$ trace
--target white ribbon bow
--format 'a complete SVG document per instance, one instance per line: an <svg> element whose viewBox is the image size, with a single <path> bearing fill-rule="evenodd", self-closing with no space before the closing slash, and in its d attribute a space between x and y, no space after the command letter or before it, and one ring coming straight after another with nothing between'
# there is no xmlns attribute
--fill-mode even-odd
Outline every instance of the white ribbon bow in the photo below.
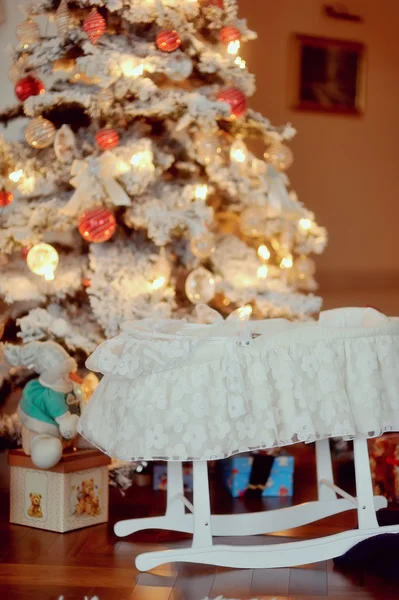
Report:
<svg viewBox="0 0 399 600"><path fill-rule="evenodd" d="M249 402L248 393L245 386L245 373L247 366L243 350L251 345L252 339L251 327L249 321L251 313L242 309L238 309L230 314L225 321L218 312L207 305L201 304L196 306L196 313L198 320L202 323L206 323L213 324L215 329L210 335L222 335L224 327L234 334L225 347L225 356L228 409L231 418L236 418L241 417L249 411ZM216 327L219 331L215 331Z"/></svg>
<svg viewBox="0 0 399 600"><path fill-rule="evenodd" d="M268 193L267 191L269 215L271 217L277 217L283 215L287 216L289 218L298 218L304 215L304 210L302 205L298 202L294 201L287 190L287 186L289 182L287 175L278 171L274 167L269 165L266 177L268 184Z"/></svg>
<svg viewBox="0 0 399 600"><path fill-rule="evenodd" d="M76 189L76 190L61 212L69 216L75 216L82 208L87 200L91 198L98 189L98 185L100 185L114 206L130 206L132 201L119 183L115 181L115 177L125 172L121 168L121 160L110 151L106 151L97 158L89 157L85 160L74 160L71 170L72 178L70 182Z"/></svg>

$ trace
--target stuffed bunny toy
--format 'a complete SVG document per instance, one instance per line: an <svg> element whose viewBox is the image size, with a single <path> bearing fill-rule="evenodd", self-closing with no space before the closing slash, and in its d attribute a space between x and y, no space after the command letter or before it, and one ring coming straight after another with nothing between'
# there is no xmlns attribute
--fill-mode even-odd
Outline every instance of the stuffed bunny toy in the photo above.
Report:
<svg viewBox="0 0 399 600"><path fill-rule="evenodd" d="M13 366L23 366L33 369L40 377L29 381L25 387L18 408L18 414L22 424L22 444L24 452L32 457L32 461L38 468L47 469L56 465L61 458L63 450L62 438L69 440L76 437L78 416L70 413L67 402L68 397L73 390L73 383L69 376L77 370L77 363L58 343L51 341L33 342L20 346L9 344L4 345L4 355L7 361Z"/></svg>

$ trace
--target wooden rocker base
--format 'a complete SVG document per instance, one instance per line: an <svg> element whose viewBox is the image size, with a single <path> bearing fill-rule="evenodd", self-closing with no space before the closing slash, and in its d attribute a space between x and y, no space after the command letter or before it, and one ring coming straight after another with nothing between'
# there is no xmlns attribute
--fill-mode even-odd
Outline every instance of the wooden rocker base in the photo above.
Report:
<svg viewBox="0 0 399 600"><path fill-rule="evenodd" d="M210 515L212 535L218 537L242 536L255 535L277 532L282 530L296 528L321 519L351 510L355 510L356 506L346 499L339 499L328 501L315 501L281 509L244 514L222 515ZM114 527L115 534L119 537L124 537L140 531L156 529L194 534L194 520L192 514L187 513L178 517L165 515L156 517L132 519L117 522ZM374 505L376 511L387 507L386 498L379 496L374 498ZM308 515L313 515L310 521Z"/></svg>
<svg viewBox="0 0 399 600"><path fill-rule="evenodd" d="M373 497L367 443L366 439L354 439L354 450L357 499L334 485L329 440L316 441L316 460L319 497L317 501L277 510L235 515L211 515L210 508L207 462L193 462L194 490L194 505L183 496L182 463L168 462L167 510L164 516L127 520L116 523L114 530L117 535L122 537L145 529L161 529L194 534L191 548L143 553L136 558L136 567L141 571L147 571L166 563L181 562L197 563L236 568L271 568L295 566L330 559L341 555L362 540L384 533L399 533L399 526L378 527L376 511L387 506L385 497ZM212 536L244 536L265 534L297 527L337 514L357 509L359 528L341 533L316 539L268 545L245 546L213 545ZM191 512L186 514L185 507Z"/></svg>
<svg viewBox="0 0 399 600"><path fill-rule="evenodd" d="M321 538L309 540L268 545L246 546L215 545L211 547L197 548L189 548L143 553L136 558L136 568L141 571L147 571L166 563L184 562L205 564L223 567L259 569L269 568L290 567L327 560L343 554L362 540L384 533L399 533L399 525L392 527L383 527L367 530L353 530Z"/></svg>

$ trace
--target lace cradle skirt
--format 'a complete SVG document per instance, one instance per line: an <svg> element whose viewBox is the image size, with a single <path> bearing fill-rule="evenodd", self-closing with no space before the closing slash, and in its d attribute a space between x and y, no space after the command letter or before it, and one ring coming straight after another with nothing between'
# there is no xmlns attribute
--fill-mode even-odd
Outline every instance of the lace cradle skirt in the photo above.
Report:
<svg viewBox="0 0 399 600"><path fill-rule="evenodd" d="M266 449L331 437L377 436L387 431L399 430L399 324L387 322L378 327L326 327L319 323L298 325L285 322L283 330L246 336L207 336L201 343L191 347L184 360L171 360L180 334L162 335L162 341L127 331L100 346L88 361L88 366L105 374L80 419L79 430L82 435L107 454L126 461L145 459L185 460L218 459L237 453L257 449ZM163 345L165 364L160 367L160 363L159 344ZM258 321L256 330L263 330ZM147 366L153 361L152 370Z"/></svg>

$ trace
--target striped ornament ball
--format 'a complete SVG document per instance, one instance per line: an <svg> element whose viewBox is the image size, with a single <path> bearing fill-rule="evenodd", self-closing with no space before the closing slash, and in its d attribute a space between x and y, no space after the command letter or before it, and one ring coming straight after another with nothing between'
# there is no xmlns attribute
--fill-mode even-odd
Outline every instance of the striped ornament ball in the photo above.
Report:
<svg viewBox="0 0 399 600"><path fill-rule="evenodd" d="M200 3L201 7L206 8L214 6L217 7L222 10L224 7L224 0L200 0Z"/></svg>
<svg viewBox="0 0 399 600"><path fill-rule="evenodd" d="M232 87L224 90L218 94L217 98L221 101L225 102L229 104L231 109L231 118L237 118L244 115L247 109L247 98L241 90L237 88Z"/></svg>
<svg viewBox="0 0 399 600"><path fill-rule="evenodd" d="M29 122L25 130L25 137L28 144L34 148L43 149L48 147L53 144L56 133L56 129L53 123L47 119L43 118L42 116L38 116Z"/></svg>
<svg viewBox="0 0 399 600"><path fill-rule="evenodd" d="M95 137L97 145L103 150L110 150L114 148L118 145L119 141L119 134L113 129L103 129L98 132Z"/></svg>
<svg viewBox="0 0 399 600"><path fill-rule="evenodd" d="M164 30L159 33L156 37L156 45L158 49L164 52L172 52L178 49L181 44L181 40L176 30Z"/></svg>
<svg viewBox="0 0 399 600"><path fill-rule="evenodd" d="M85 212L79 217L78 228L80 234L84 240L93 243L100 243L108 241L114 234L116 229L116 221L114 215L110 211L103 207L98 207Z"/></svg>
<svg viewBox="0 0 399 600"><path fill-rule="evenodd" d="M97 10L98 9L93 8L89 15L85 19L83 23L83 29L87 35L92 44L95 45L104 33L106 28L106 22L104 18Z"/></svg>
<svg viewBox="0 0 399 600"><path fill-rule="evenodd" d="M219 35L220 40L224 45L228 45L232 42L239 41L241 38L241 34L240 30L233 26L226 26L221 29Z"/></svg>

